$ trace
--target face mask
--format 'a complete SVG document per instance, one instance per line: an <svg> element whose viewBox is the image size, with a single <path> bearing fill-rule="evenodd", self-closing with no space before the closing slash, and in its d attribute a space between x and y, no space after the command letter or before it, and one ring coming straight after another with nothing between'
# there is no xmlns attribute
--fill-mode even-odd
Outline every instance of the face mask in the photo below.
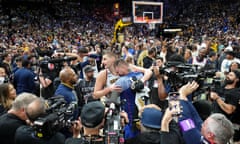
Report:
<svg viewBox="0 0 240 144"><path fill-rule="evenodd" d="M8 81L9 80L5 77L0 77L0 84L7 83Z"/></svg>

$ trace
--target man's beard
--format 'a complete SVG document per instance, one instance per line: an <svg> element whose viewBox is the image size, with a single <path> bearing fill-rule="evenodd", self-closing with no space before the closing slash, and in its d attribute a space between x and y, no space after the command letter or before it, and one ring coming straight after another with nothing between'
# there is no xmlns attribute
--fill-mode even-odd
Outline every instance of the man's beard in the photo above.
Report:
<svg viewBox="0 0 240 144"><path fill-rule="evenodd" d="M76 84L76 80L72 80L69 82L73 85Z"/></svg>
<svg viewBox="0 0 240 144"><path fill-rule="evenodd" d="M90 80L94 78L94 77L93 73L92 75L87 75L87 78Z"/></svg>
<svg viewBox="0 0 240 144"><path fill-rule="evenodd" d="M234 80L231 80L227 78L224 80L225 85L229 84L233 84L234 82Z"/></svg>

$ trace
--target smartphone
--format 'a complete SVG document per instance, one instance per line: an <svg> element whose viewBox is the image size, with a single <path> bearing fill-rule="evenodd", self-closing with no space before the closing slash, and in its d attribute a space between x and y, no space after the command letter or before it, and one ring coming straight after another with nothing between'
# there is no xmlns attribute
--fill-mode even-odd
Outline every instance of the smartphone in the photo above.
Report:
<svg viewBox="0 0 240 144"><path fill-rule="evenodd" d="M177 123L178 121L178 117L180 116L181 112L180 101L180 97L178 92L170 92L168 95L168 104L170 111L173 110L174 110L173 118Z"/></svg>

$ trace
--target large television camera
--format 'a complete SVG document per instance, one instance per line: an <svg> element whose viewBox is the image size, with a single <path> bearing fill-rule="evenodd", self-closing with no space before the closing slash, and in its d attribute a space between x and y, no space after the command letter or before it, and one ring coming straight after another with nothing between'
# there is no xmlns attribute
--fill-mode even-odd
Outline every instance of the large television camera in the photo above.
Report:
<svg viewBox="0 0 240 144"><path fill-rule="evenodd" d="M58 96L50 98L49 98L46 103L48 106L48 107L44 116L40 117L36 120L35 119L33 127L35 131L35 136L39 138L46 139L50 138L56 133L60 130L67 127L71 127L73 122L74 114L77 108L77 104L75 103L66 104L68 103L65 101L63 96Z"/></svg>
<svg viewBox="0 0 240 144"><path fill-rule="evenodd" d="M61 70L64 65L64 62L69 62L73 60L75 60L78 58L76 57L67 57L67 56L59 58L51 58L47 56L46 56L40 61L40 65L39 63L41 69L43 73L54 73L56 76L54 77L57 77L58 74Z"/></svg>
<svg viewBox="0 0 240 144"><path fill-rule="evenodd" d="M64 64L64 62L68 62L68 63L73 60L75 60L78 58L76 57L61 56L59 55L56 57L52 57L52 54L53 56L55 50L52 48L48 47L44 48L39 48L39 47L35 49L35 54L37 57L40 56L44 58L38 62L39 65L42 70L43 73L52 73L57 77Z"/></svg>
<svg viewBox="0 0 240 144"><path fill-rule="evenodd" d="M221 85L221 80L214 78L216 71L215 69L210 69L200 68L199 66L195 65L188 64L176 62L168 62L164 68L159 69L159 73L167 76L168 77L167 81L171 87L171 92L175 92L182 86L188 83L189 82L195 81L199 84L199 88L195 91L196 95L208 91L216 91Z"/></svg>

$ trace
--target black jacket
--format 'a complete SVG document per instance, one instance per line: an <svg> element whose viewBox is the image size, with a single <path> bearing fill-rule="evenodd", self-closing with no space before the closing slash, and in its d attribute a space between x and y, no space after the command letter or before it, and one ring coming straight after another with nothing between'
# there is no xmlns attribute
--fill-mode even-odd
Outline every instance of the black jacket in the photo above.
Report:
<svg viewBox="0 0 240 144"><path fill-rule="evenodd" d="M64 144L65 142L65 136L62 134L58 132L54 134L51 138L47 139L41 139L35 136L35 130L30 126L23 126L19 127L16 131L15 136L15 144Z"/></svg>
<svg viewBox="0 0 240 144"><path fill-rule="evenodd" d="M126 144L160 144L161 139L161 135L160 132L144 132L140 134L136 137L132 139L126 141Z"/></svg>

